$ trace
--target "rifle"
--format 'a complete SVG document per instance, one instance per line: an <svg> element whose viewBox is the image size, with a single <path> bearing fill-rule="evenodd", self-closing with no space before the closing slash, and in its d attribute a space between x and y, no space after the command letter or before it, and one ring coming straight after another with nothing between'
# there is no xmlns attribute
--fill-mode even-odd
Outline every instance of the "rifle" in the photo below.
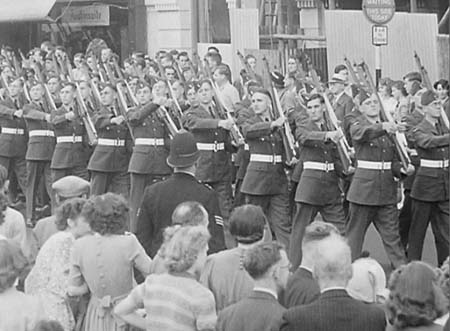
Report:
<svg viewBox="0 0 450 331"><path fill-rule="evenodd" d="M346 56L344 56L344 62L347 68L354 83L355 84L360 88L364 88L364 84L363 83L358 76L353 66Z"/></svg>
<svg viewBox="0 0 450 331"><path fill-rule="evenodd" d="M120 80L124 82L126 89L126 91L131 101L134 106L137 106L139 103L134 94L128 82L125 78L117 61L117 58L113 57L112 62L113 60L113 66Z"/></svg>
<svg viewBox="0 0 450 331"><path fill-rule="evenodd" d="M93 146L97 144L98 137L96 129L94 124L91 118L87 107L84 101L80 91L79 83L75 81L72 72L72 68L69 60L67 59L66 64L67 62L67 68L69 73L68 77L70 81L74 83L76 87L76 101L79 107L76 107L78 114L82 120L85 127L88 140L90 145Z"/></svg>
<svg viewBox="0 0 450 331"><path fill-rule="evenodd" d="M120 114L122 117L123 115L126 124L130 133L131 138L134 144L135 138L133 134L132 128L128 120L127 113L128 109L125 96L122 90L120 83L118 83L114 86L116 86L118 97L118 103Z"/></svg>
<svg viewBox="0 0 450 331"><path fill-rule="evenodd" d="M168 111L164 106L160 106L157 110L157 114L159 118L163 121L169 131L169 135L171 139L172 138L176 135L175 134L179 132L179 130L175 123L171 117Z"/></svg>
<svg viewBox="0 0 450 331"><path fill-rule="evenodd" d="M431 91L434 91L434 89L430 79L427 71L423 65L422 66L421 60L417 53L417 52L414 51L414 56L416 64L420 72L422 77L422 81L427 89ZM450 123L447 115L444 110L441 106L441 117L443 122L447 129L449 129L450 127Z"/></svg>
<svg viewBox="0 0 450 331"><path fill-rule="evenodd" d="M330 101L328 97L327 92L321 85L318 78L317 73L313 67L308 70L310 71L313 83L317 90L317 92L321 94L325 102L326 110L325 116L327 117L328 129L333 131L338 130L342 138L341 138L337 144L338 153L344 169L344 173L348 174L353 162L352 161L351 155L354 154L353 150L350 146L345 136L337 118L334 110Z"/></svg>
<svg viewBox="0 0 450 331"><path fill-rule="evenodd" d="M382 121L387 121L392 123L396 123L395 122L392 116L389 112L385 110L381 99L379 95L367 64L363 61L359 66L367 82L372 94L376 95L380 108L380 113ZM397 131L391 137L398 153L402 164L402 167L406 170L411 162L410 158L407 152L407 146L408 146L405 134Z"/></svg>
<svg viewBox="0 0 450 331"><path fill-rule="evenodd" d="M56 106L53 98L51 94L45 81L41 71L38 65L36 65L35 68L35 72L38 79L42 84L44 88L45 96L45 97L47 100L51 112L57 111L57 107Z"/></svg>
<svg viewBox="0 0 450 331"><path fill-rule="evenodd" d="M198 78L202 78L207 77L207 74L200 58L198 54L199 53L194 52L193 55L193 59L194 63L197 67L198 68L197 72L197 76Z"/></svg>
<svg viewBox="0 0 450 331"><path fill-rule="evenodd" d="M252 80L257 81L256 73L254 71L250 66L247 61L244 57L242 53L238 50L237 53L238 56L242 65L251 78Z"/></svg>
<svg viewBox="0 0 450 331"><path fill-rule="evenodd" d="M283 130L280 131L282 137L284 150L286 155L286 162L288 165L292 164L293 160L298 157L295 139L293 135L289 124L284 114L278 92L273 82L269 78L271 87L269 91L270 91L272 97L273 103L274 117L283 118ZM262 60L265 66L268 75L270 75L270 69L268 61L265 55Z"/></svg>
<svg viewBox="0 0 450 331"><path fill-rule="evenodd" d="M186 83L186 81L184 77L181 72L180 68L176 60L174 60L173 66L178 77L180 81L183 81L181 82Z"/></svg>

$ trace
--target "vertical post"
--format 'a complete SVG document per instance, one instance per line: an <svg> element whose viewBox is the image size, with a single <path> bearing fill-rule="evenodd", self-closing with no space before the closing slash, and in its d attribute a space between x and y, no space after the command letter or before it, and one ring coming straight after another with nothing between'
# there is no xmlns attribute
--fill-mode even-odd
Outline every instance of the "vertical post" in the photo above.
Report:
<svg viewBox="0 0 450 331"><path fill-rule="evenodd" d="M199 31L199 8L198 1L196 0L191 0L191 47L192 53L193 53L198 51Z"/></svg>
<svg viewBox="0 0 450 331"><path fill-rule="evenodd" d="M377 87L382 74L381 65L381 46L377 45L376 47L375 45L375 66L376 70L375 74Z"/></svg>
<svg viewBox="0 0 450 331"><path fill-rule="evenodd" d="M286 22L283 10L284 6L283 6L285 1L283 0L277 0L277 34L281 34L285 33L285 28ZM280 53L282 60L281 68L284 68L287 59L285 57L285 47L284 40L280 38L278 41L278 49Z"/></svg>
<svg viewBox="0 0 450 331"><path fill-rule="evenodd" d="M417 12L417 0L410 0L410 12L413 13Z"/></svg>
<svg viewBox="0 0 450 331"><path fill-rule="evenodd" d="M336 8L335 0L329 0L329 8L327 9L331 10L335 10ZM322 0L319 0L319 2L322 2Z"/></svg>

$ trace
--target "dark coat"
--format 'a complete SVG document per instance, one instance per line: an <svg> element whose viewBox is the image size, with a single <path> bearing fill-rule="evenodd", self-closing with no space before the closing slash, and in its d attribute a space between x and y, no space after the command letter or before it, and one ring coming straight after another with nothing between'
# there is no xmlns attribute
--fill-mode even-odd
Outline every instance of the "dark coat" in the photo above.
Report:
<svg viewBox="0 0 450 331"><path fill-rule="evenodd" d="M163 231L166 227L171 225L171 217L174 210L180 203L188 201L197 201L203 205L209 214L209 222L208 229L212 237L209 242L209 253L214 253L225 249L223 226L219 205L218 196L216 192L205 185L200 183L192 175L181 173L175 173L164 181L152 185L146 188L142 204L138 212L137 230L136 235L148 254L153 258L163 242Z"/></svg>
<svg viewBox="0 0 450 331"><path fill-rule="evenodd" d="M420 159L431 160L449 160L449 154L450 134L444 125L440 125L440 131L426 119L423 119L413 130L413 135L417 151L419 155ZM433 168L420 166L417 170L415 180L412 187L411 196L412 198L424 201L448 201L448 197L449 175L448 168Z"/></svg>
<svg viewBox="0 0 450 331"><path fill-rule="evenodd" d="M319 286L317 282L310 271L300 267L289 277L284 294L284 306L288 308L300 305L305 305L311 303L317 299L320 294L320 290Z"/></svg>
<svg viewBox="0 0 450 331"><path fill-rule="evenodd" d="M363 114L352 125L350 130L357 160L379 162L391 162L391 170L377 170L356 168L347 196L348 201L356 204L378 206L395 204L397 200L397 183L394 179L394 176L401 178L400 170L401 166L394 146L387 134L382 128L382 123L371 124Z"/></svg>
<svg viewBox="0 0 450 331"><path fill-rule="evenodd" d="M22 118L18 118L14 116L14 112L18 109L11 98L8 97L0 103L0 126L3 128L7 128L23 130L25 134L16 134L0 133L0 156L7 157L25 157L27 149L28 136L27 133L25 120ZM19 102L18 106L23 108L23 104Z"/></svg>
<svg viewBox="0 0 450 331"><path fill-rule="evenodd" d="M157 116L156 111L159 107L158 105L151 103L143 107L138 107L130 110L127 114L135 138L144 138L163 139L165 144L160 146L142 145L134 145L128 169L129 173L160 175L166 175L172 172L171 168L167 164L166 160L169 154L170 144L169 132L165 125Z"/></svg>
<svg viewBox="0 0 450 331"><path fill-rule="evenodd" d="M386 323L385 313L382 309L376 306L366 304L350 297L345 290L329 290L320 295L319 299L308 305L299 306L288 309L283 316L284 321L280 331L301 331L305 330L324 331L385 331Z"/></svg>
<svg viewBox="0 0 450 331"><path fill-rule="evenodd" d="M216 331L278 331L281 324L283 313L285 310L271 294L258 291L253 291L248 298L242 300L226 308L219 313L216 329Z"/></svg>
<svg viewBox="0 0 450 331"><path fill-rule="evenodd" d="M344 92L339 98L338 100L334 101L332 101L334 110L337 117L339 121L343 121L345 116L350 113L351 113L355 106L353 100L348 94Z"/></svg>

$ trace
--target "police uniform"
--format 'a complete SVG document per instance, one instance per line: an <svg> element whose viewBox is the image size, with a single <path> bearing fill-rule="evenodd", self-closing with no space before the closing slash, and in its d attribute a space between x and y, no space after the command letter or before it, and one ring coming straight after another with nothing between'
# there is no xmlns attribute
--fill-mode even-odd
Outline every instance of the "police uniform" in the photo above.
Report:
<svg viewBox="0 0 450 331"><path fill-rule="evenodd" d="M350 132L356 155L357 165L348 193L347 198L350 203L349 210L349 218L346 228L346 233L352 252L352 257L356 260L360 255L367 227L373 222L381 237L388 257L395 268L404 263L406 259L400 241L398 230L397 207L397 183L394 177L401 178L400 170L401 166L393 144L380 123L372 123L363 115L355 119L350 128Z"/></svg>
<svg viewBox="0 0 450 331"><path fill-rule="evenodd" d="M247 109L249 110L240 112L238 119L239 124L246 140L249 146L250 154L250 160L241 188L241 192L246 194L246 202L261 206L268 218L269 223L278 241L289 247L289 239L291 228L291 223L289 215L289 207L288 184L287 178L284 167L284 163L285 159L281 134L279 131L271 129L271 122L265 121L251 109Z"/></svg>
<svg viewBox="0 0 450 331"><path fill-rule="evenodd" d="M1 104L0 109L0 124L1 128L0 139L0 164L8 170L10 179L13 171L14 171L19 186L23 193L25 194L27 186L27 169L25 157L27 149L28 135L25 120L21 117L14 116L15 112L23 107L23 100L20 98L12 99L11 97L7 97Z"/></svg>
<svg viewBox="0 0 450 331"><path fill-rule="evenodd" d="M183 117L183 126L189 130L195 136L197 143L197 147L200 152L200 156L197 164L196 177L200 182L209 184L219 195L219 200L221 212L227 229L229 215L232 207L231 166L231 153L233 149L228 131L218 126L220 119L216 117L214 109L207 109L202 105L198 104L193 106L187 110Z"/></svg>
<svg viewBox="0 0 450 331"><path fill-rule="evenodd" d="M75 104L69 108L63 105L52 113L52 122L56 137L56 145L51 164L53 182L63 177L70 175L74 175L89 181L89 174L86 168L89 154L89 145L83 121L77 111L77 106ZM65 115L71 111L75 113L75 118L68 120Z"/></svg>
<svg viewBox="0 0 450 331"><path fill-rule="evenodd" d="M98 141L92 154L88 164L88 169L91 173L91 195L100 195L109 192L120 194L128 199L130 186L128 169L131 147L131 137L125 121L119 125L111 124L111 120L115 115L115 109L111 107L109 108L103 106L93 117L94 124L98 135Z"/></svg>
<svg viewBox="0 0 450 331"><path fill-rule="evenodd" d="M162 180L171 174L172 170L167 164L166 160L169 154L170 144L169 132L165 125L159 118L156 112L160 105L150 103L143 107L139 107L129 110L127 116L133 129L133 134L135 138L135 142L128 169L131 179L130 202L130 208L131 222L130 230L134 232L136 229L136 217L138 209L141 205L145 188L151 184Z"/></svg>
<svg viewBox="0 0 450 331"><path fill-rule="evenodd" d="M50 167L55 145L55 136L52 124L46 121L46 117L50 114L47 107L42 103L31 102L30 104L25 105L23 109L24 113L24 117L27 127L29 136L27 152L25 157L27 162L27 178L26 201L26 216L27 220L32 219L34 210L35 198L39 180L43 177L47 193L52 200L53 198L51 185L52 183ZM53 200L51 205L54 206Z"/></svg>
<svg viewBox="0 0 450 331"><path fill-rule="evenodd" d="M441 122L434 125L425 118L413 129L413 133L416 148L420 158L420 165L417 171L411 192L412 208L412 218L409 231L408 250L408 258L411 260L420 260L421 258L424 240L427 228L430 221L434 236L438 259L438 265L442 264L448 256L449 246L449 154L450 132Z"/></svg>
<svg viewBox="0 0 450 331"><path fill-rule="evenodd" d="M330 141L326 139L326 122L320 127L310 119L306 120L300 120L304 123L298 125L296 133L296 137L301 147L300 161L302 164L302 170L299 183L295 195L295 201L297 206L290 239L290 245L289 250L290 260L294 270L300 265L301 259L301 244L305 229L314 219L319 211L324 221L334 224L343 234L345 227L345 216L342 204L341 193L339 186L339 177L343 177L343 168L339 158L336 145Z"/></svg>

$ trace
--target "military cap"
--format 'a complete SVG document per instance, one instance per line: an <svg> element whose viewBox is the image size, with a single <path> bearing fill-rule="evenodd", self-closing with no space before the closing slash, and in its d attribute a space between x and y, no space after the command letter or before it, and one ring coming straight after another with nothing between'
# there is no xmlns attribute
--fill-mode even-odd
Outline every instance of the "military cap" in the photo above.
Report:
<svg viewBox="0 0 450 331"><path fill-rule="evenodd" d="M271 99L271 95L269 91L267 89L260 87L253 89L253 94L258 93L265 95Z"/></svg>
<svg viewBox="0 0 450 331"><path fill-rule="evenodd" d="M328 84L347 84L347 81L342 75L338 74L333 74L332 78L329 80Z"/></svg>
<svg viewBox="0 0 450 331"><path fill-rule="evenodd" d="M430 90L427 90L422 94L421 99L421 103L423 106L427 106L434 102L434 101L439 100L438 97L434 92Z"/></svg>
<svg viewBox="0 0 450 331"><path fill-rule="evenodd" d="M277 85L280 86L284 86L284 81L285 77L281 73L276 71L272 71L270 74L270 77L273 82Z"/></svg>
<svg viewBox="0 0 450 331"><path fill-rule="evenodd" d="M109 83L99 82L98 86L100 91L101 91L108 87L115 91L116 91L116 87L113 84Z"/></svg>
<svg viewBox="0 0 450 331"><path fill-rule="evenodd" d="M39 81L35 79L30 79L32 80L28 80L29 87L30 89L38 85L42 86L42 83Z"/></svg>
<svg viewBox="0 0 450 331"><path fill-rule="evenodd" d="M358 94L357 96L357 100L358 100L360 106L366 99L370 98L370 94L364 90L362 89L361 89Z"/></svg>
<svg viewBox="0 0 450 331"><path fill-rule="evenodd" d="M74 82L66 81L61 81L61 89L67 87L67 86L71 86L74 89L76 89L76 84Z"/></svg>
<svg viewBox="0 0 450 331"><path fill-rule="evenodd" d="M420 73L418 72L410 72L403 77L404 81L405 79L409 81L415 81L422 82L422 77Z"/></svg>
<svg viewBox="0 0 450 331"><path fill-rule="evenodd" d="M151 88L151 87L146 81L140 80L137 85L137 90L138 90L148 87L150 90Z"/></svg>
<svg viewBox="0 0 450 331"><path fill-rule="evenodd" d="M58 196L65 198L70 198L79 197L85 194L89 194L90 186L89 182L79 177L75 176L67 176L58 180L52 184L52 188Z"/></svg>

